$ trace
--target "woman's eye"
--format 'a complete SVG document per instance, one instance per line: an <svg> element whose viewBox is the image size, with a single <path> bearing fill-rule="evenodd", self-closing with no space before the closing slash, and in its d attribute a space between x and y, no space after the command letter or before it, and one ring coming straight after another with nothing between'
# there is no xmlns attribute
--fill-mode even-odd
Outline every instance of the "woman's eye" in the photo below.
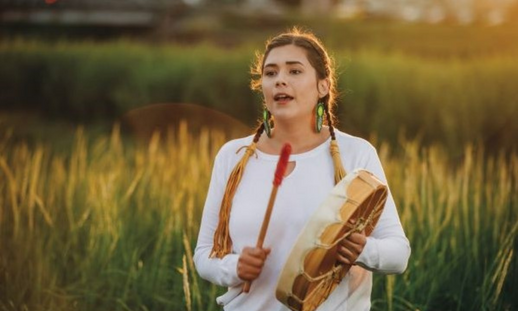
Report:
<svg viewBox="0 0 518 311"><path fill-rule="evenodd" d="M275 75L275 72L273 71L265 71L264 74L266 76L271 77Z"/></svg>
<svg viewBox="0 0 518 311"><path fill-rule="evenodd" d="M303 71L297 69L293 69L289 72L292 74L299 74Z"/></svg>

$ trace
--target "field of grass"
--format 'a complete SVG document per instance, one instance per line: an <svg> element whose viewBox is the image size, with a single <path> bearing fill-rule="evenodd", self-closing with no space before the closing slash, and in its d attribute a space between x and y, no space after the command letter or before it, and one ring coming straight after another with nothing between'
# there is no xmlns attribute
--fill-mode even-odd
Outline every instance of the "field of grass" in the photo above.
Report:
<svg viewBox="0 0 518 311"><path fill-rule="evenodd" d="M192 251L196 238L214 156L227 138L220 132L206 129L194 137L183 122L178 129L164 136L156 135L147 143L127 143L116 125L111 134L92 138L81 128L77 129L73 146L58 152L49 144L30 144L13 139L9 131L0 131L0 311L29 310L216 310L215 297L224 291L200 279L193 268ZM397 153L384 143L376 143L412 249L408 270L401 276L376 276L373 292L373 310L516 310L518 306L515 290L518 286L518 260L516 254L518 227L518 153L486 154L484 148L466 144L461 158L453 159L443 147L432 145L425 147L416 142L400 141Z"/></svg>

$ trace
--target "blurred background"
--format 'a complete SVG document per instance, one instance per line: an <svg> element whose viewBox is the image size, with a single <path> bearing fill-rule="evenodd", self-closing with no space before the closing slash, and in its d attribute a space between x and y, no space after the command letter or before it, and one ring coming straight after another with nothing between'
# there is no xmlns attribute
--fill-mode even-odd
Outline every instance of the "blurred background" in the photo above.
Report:
<svg viewBox="0 0 518 311"><path fill-rule="evenodd" d="M251 134L263 109L261 95L250 90L250 70L256 51L262 51L266 40L296 25L315 32L336 60L339 93L337 113L341 130L370 140L378 149L414 253L404 276L375 277L373 310L517 310L518 302L512 290L518 286L516 251L518 182L518 0L255 0L0 0L0 310L218 310L214 298L225 290L202 281L195 272L191 257L215 154L225 140Z"/></svg>
<svg viewBox="0 0 518 311"><path fill-rule="evenodd" d="M482 143L491 151L517 148L518 122L514 122L518 114L517 62L518 44L518 0L464 0L450 1L434 0L380 1L372 0L314 1L274 0L267 1L139 0L124 1L76 0L0 0L0 18L1 28L0 109L11 116L3 124L24 120L22 132L28 132L26 120L28 116L42 122L70 121L74 124L110 124L134 109L158 103L184 103L214 109L238 120L248 127L254 127L261 108L261 97L249 90L249 70L255 51L263 49L265 40L294 25L299 25L315 32L330 50L338 64L340 96L338 113L342 129L365 137L374 134L395 144L401 135L427 143L438 142L453 150L469 142ZM177 122L183 112L181 108L170 121Z"/></svg>

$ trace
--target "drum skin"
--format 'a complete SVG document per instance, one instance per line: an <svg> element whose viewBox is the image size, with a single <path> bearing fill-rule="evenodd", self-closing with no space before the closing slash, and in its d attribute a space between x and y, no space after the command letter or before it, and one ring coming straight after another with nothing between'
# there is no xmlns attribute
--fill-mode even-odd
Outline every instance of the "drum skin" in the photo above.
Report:
<svg viewBox="0 0 518 311"><path fill-rule="evenodd" d="M292 310L301 311L313 311L329 296L350 269L350 265L339 264L336 260L337 246L340 241L352 233L364 231L367 236L371 234L383 210L387 197L388 191L387 186L371 173L362 169L357 169L341 180L315 212L299 235L295 244L289 255L279 278L276 291L276 298ZM354 223L350 222L351 218L355 220Z"/></svg>

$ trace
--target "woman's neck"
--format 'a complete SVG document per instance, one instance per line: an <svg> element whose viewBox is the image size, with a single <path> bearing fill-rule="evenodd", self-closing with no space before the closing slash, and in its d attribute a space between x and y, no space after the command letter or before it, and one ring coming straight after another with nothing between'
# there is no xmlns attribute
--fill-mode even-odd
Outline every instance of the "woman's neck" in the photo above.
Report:
<svg viewBox="0 0 518 311"><path fill-rule="evenodd" d="M272 131L272 138L267 137L265 133L262 135L258 145L259 150L271 154L278 154L285 143L289 143L292 147L292 153L295 154L306 152L313 149L323 143L330 137L329 128L325 125L320 133L316 133L315 130L304 124L296 124L294 125L278 123L276 122L275 127Z"/></svg>

